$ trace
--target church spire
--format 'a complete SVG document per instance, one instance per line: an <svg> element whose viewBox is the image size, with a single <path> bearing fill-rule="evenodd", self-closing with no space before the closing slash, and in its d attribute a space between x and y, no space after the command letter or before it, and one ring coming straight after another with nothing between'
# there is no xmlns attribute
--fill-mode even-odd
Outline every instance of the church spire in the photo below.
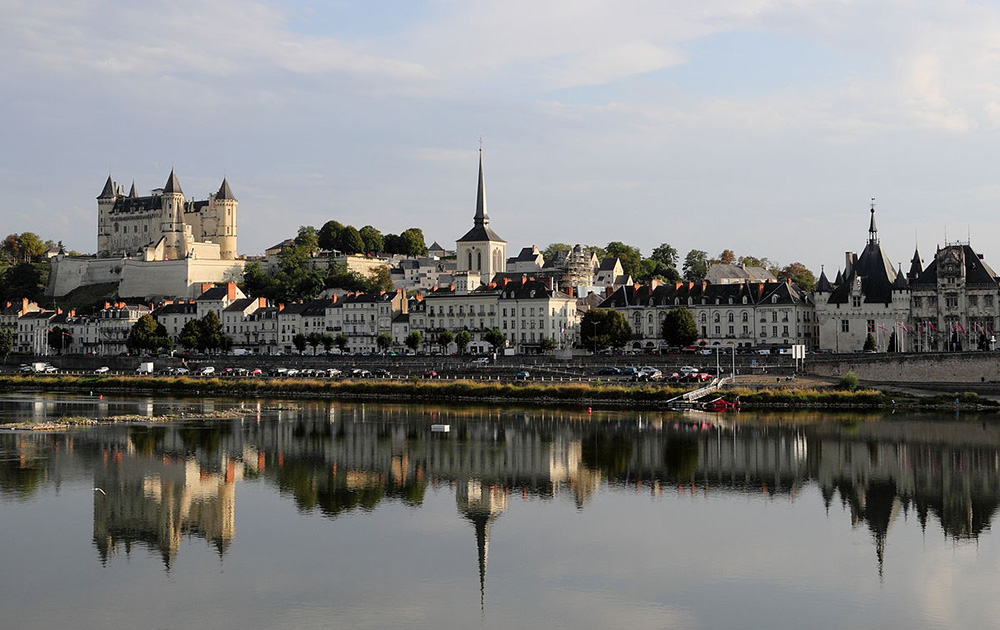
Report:
<svg viewBox="0 0 1000 630"><path fill-rule="evenodd" d="M869 231L869 244L873 245L878 244L878 240L877 229L875 219L875 198L872 198L870 211L871 215Z"/></svg>
<svg viewBox="0 0 1000 630"><path fill-rule="evenodd" d="M474 219L475 226L486 226L489 222L487 211L486 195L484 177L483 166L482 149L480 146L479 167L479 174L476 212Z"/></svg>

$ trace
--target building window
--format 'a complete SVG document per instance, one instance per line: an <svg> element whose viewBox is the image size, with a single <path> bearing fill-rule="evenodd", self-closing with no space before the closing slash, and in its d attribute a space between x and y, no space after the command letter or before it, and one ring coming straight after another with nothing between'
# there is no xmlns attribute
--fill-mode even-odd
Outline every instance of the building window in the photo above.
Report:
<svg viewBox="0 0 1000 630"><path fill-rule="evenodd" d="M749 320L749 316L747 312L745 310L742 314L742 321L744 322L748 322Z"/></svg>
<svg viewBox="0 0 1000 630"><path fill-rule="evenodd" d="M734 320L734 314L730 312L728 315L728 322L732 323Z"/></svg>
<svg viewBox="0 0 1000 630"><path fill-rule="evenodd" d="M916 308L921 308L922 306L922 297L917 296L913 298L913 306Z"/></svg>
<svg viewBox="0 0 1000 630"><path fill-rule="evenodd" d="M946 308L957 308L958 304L958 300L957 296L946 296Z"/></svg>
<svg viewBox="0 0 1000 630"><path fill-rule="evenodd" d="M992 307L994 302L993 297L992 295L985 295L984 298L984 306Z"/></svg>
<svg viewBox="0 0 1000 630"><path fill-rule="evenodd" d="M852 297L852 303L853 307L858 308L861 306L861 300L860 296L856 296Z"/></svg>
<svg viewBox="0 0 1000 630"><path fill-rule="evenodd" d="M978 296L976 295L969 295L967 299L968 299L968 304L971 306L978 306Z"/></svg>

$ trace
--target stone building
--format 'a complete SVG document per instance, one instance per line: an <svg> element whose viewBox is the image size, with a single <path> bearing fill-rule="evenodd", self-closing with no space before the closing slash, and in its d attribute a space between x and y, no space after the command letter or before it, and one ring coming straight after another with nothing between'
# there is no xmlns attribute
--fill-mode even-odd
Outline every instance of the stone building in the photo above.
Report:
<svg viewBox="0 0 1000 630"><path fill-rule="evenodd" d="M479 175L476 211L474 217L474 227L456 241L456 253L457 271L476 271L484 281L493 278L495 274L505 272L507 263L506 242L489 227L483 170L482 155L480 150Z"/></svg>

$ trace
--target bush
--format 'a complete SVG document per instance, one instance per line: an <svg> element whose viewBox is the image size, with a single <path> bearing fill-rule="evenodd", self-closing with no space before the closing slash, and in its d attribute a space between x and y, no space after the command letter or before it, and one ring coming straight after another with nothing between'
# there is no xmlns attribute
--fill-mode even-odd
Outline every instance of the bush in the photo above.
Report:
<svg viewBox="0 0 1000 630"><path fill-rule="evenodd" d="M856 390L859 384L859 377L852 371L848 371L840 380L839 385L841 389L852 391Z"/></svg>

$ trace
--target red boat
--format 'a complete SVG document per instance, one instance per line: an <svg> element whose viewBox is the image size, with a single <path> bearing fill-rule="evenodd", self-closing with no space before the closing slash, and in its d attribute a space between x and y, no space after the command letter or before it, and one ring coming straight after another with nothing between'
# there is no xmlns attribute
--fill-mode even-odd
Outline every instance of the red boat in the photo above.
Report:
<svg viewBox="0 0 1000 630"><path fill-rule="evenodd" d="M720 412L739 410L740 404L738 400L735 402L729 402L720 397L708 402L704 403L702 408L707 411Z"/></svg>

